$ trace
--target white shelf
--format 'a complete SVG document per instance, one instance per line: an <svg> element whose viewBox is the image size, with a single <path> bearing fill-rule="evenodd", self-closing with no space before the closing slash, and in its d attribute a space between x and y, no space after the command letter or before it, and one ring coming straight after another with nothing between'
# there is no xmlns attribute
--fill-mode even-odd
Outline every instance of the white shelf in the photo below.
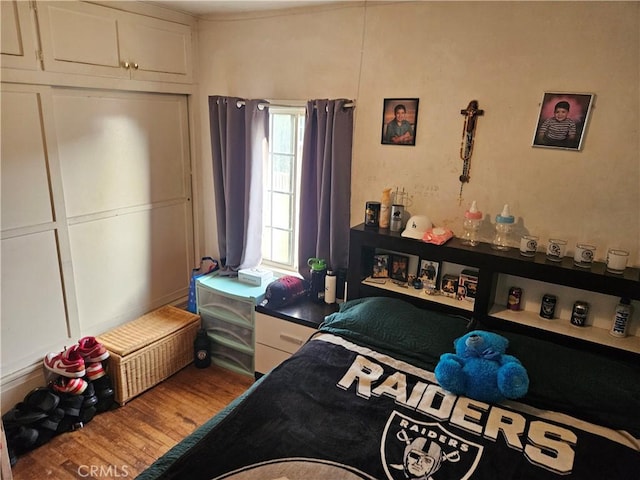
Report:
<svg viewBox="0 0 640 480"><path fill-rule="evenodd" d="M629 336L621 338L610 335L608 329L591 326L578 327L571 324L569 319L564 318L544 319L534 312L524 311L513 311L506 308L506 306L495 304L490 310L489 315L498 318L523 325L540 329L567 336L581 339L599 344L608 346L636 353L640 353L640 337L633 336Z"/></svg>
<svg viewBox="0 0 640 480"><path fill-rule="evenodd" d="M390 280L385 280L385 283L374 283L381 279L372 279L369 277L361 282L364 285L414 297L431 302L450 306L471 312L474 310L474 302L463 300L459 300L453 297L446 296L441 294L433 295L427 294L424 289L416 289L411 286L404 287L397 284Z"/></svg>

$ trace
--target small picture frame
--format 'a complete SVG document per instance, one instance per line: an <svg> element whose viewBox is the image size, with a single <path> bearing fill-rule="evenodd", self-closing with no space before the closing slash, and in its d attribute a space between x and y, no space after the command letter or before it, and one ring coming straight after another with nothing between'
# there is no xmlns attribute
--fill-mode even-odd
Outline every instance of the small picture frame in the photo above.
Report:
<svg viewBox="0 0 640 480"><path fill-rule="evenodd" d="M447 274L442 275L441 289L442 293L446 296L455 298L457 294L458 290L458 284L459 278L457 275Z"/></svg>
<svg viewBox="0 0 640 480"><path fill-rule="evenodd" d="M420 259L420 266L418 274L418 278L425 284L436 285L438 276L439 268L440 267L439 262L426 259Z"/></svg>
<svg viewBox="0 0 640 480"><path fill-rule="evenodd" d="M418 110L419 98L390 98L384 100L383 109L382 129L381 144L393 145L415 146L418 115Z"/></svg>
<svg viewBox="0 0 640 480"><path fill-rule="evenodd" d="M594 95L581 93L565 93L545 92L542 100L532 146L579 151L582 147L588 120L592 106Z"/></svg>
<svg viewBox="0 0 640 480"><path fill-rule="evenodd" d="M383 254L374 255L372 271L371 278L389 278L389 255Z"/></svg>
<svg viewBox="0 0 640 480"><path fill-rule="evenodd" d="M407 282L409 273L408 271L409 263L409 257L404 255L392 254L390 256L391 268L390 275L389 273L390 278L399 282Z"/></svg>

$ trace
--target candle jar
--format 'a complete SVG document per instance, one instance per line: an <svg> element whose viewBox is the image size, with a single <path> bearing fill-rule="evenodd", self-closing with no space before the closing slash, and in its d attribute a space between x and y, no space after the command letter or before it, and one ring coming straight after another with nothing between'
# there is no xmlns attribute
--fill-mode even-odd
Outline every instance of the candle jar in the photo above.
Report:
<svg viewBox="0 0 640 480"><path fill-rule="evenodd" d="M611 273L618 274L624 273L629 255L628 251L617 249L609 249L607 253L606 262L606 270Z"/></svg>
<svg viewBox="0 0 640 480"><path fill-rule="evenodd" d="M583 268L591 268L595 254L596 247L592 245L582 243L578 243L575 250L574 255L574 265Z"/></svg>
<svg viewBox="0 0 640 480"><path fill-rule="evenodd" d="M546 254L546 259L555 262L561 262L565 254L566 244L567 246L567 240L561 239L549 239Z"/></svg>
<svg viewBox="0 0 640 480"><path fill-rule="evenodd" d="M520 255L527 257L534 257L536 253L538 245L538 237L531 235L524 235L521 237L520 248Z"/></svg>

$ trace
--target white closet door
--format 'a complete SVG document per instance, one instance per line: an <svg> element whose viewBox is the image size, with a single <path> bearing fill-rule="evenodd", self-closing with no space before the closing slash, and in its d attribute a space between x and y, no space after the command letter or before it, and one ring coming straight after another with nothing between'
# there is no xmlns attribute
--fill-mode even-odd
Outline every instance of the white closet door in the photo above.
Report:
<svg viewBox="0 0 640 480"><path fill-rule="evenodd" d="M55 138L50 136L51 123L45 112L50 89L46 87L7 85L3 84L0 96L2 135L0 154L1 188L1 319L2 323L1 368L4 380L7 375L40 361L46 352L69 345L70 336L77 333L73 305L73 281L64 281L67 244L64 217L60 212L62 203L56 200L60 191L56 182L58 174L55 150ZM65 287L70 303L65 304Z"/></svg>
<svg viewBox="0 0 640 480"><path fill-rule="evenodd" d="M82 332L98 333L154 308L186 295L193 261L192 216L190 192L190 171L186 96L174 95L66 90L56 90L53 95L54 116L57 133L62 184L64 193L80 325Z"/></svg>
<svg viewBox="0 0 640 480"><path fill-rule="evenodd" d="M47 154L43 132L40 104L41 104L40 93L3 90L0 96L2 109L1 176L2 200L1 205L2 231L34 225L38 225L53 221L53 215L48 177Z"/></svg>

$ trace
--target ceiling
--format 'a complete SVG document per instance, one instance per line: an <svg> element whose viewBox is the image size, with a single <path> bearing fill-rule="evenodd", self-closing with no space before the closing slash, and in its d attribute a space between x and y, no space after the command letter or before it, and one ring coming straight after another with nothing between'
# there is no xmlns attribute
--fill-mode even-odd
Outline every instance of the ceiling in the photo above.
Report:
<svg viewBox="0 0 640 480"><path fill-rule="evenodd" d="M147 2L199 16L198 15L232 13L255 11L274 10L278 9L316 5L332 3L339 0L156 0Z"/></svg>

